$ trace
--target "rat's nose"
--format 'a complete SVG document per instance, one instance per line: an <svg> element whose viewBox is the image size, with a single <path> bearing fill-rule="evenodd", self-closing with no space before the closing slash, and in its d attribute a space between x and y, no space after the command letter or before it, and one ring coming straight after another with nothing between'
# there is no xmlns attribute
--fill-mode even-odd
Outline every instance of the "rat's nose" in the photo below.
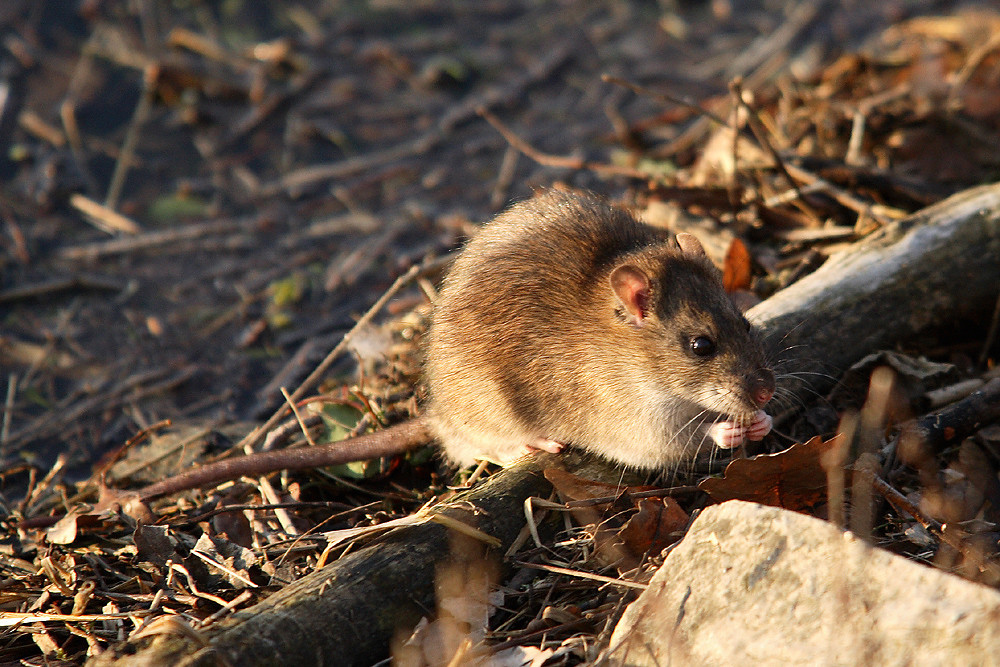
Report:
<svg viewBox="0 0 1000 667"><path fill-rule="evenodd" d="M775 390L775 377L773 372L768 369L759 369L752 380L751 389L751 396L758 407L762 407L773 397Z"/></svg>

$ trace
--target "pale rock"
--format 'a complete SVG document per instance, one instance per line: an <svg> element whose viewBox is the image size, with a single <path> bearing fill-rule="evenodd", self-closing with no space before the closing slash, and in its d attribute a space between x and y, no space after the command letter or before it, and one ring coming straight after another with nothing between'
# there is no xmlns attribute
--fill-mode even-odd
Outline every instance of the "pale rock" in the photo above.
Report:
<svg viewBox="0 0 1000 667"><path fill-rule="evenodd" d="M880 550L822 520L785 510L732 500L705 510L651 581L649 588L628 608L613 634L608 655L609 663L616 666L747 665L985 665L1000 662L1000 592Z"/></svg>

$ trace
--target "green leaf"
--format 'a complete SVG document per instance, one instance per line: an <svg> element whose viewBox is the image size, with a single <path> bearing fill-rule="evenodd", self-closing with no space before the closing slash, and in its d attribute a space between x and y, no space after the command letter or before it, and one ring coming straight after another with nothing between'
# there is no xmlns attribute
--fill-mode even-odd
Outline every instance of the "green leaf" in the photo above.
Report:
<svg viewBox="0 0 1000 667"><path fill-rule="evenodd" d="M194 196L174 193L154 199L147 212L148 217L158 223L171 223L180 220L198 218L207 218L210 214L208 202Z"/></svg>
<svg viewBox="0 0 1000 667"><path fill-rule="evenodd" d="M353 405L342 403L325 403L320 413L326 428L321 444L336 442L344 439L358 424L364 413Z"/></svg>

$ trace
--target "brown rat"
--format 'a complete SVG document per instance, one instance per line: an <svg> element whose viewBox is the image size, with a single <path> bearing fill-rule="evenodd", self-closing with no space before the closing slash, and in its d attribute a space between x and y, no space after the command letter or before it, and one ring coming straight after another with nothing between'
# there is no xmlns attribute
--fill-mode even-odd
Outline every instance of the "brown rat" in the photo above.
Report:
<svg viewBox="0 0 1000 667"><path fill-rule="evenodd" d="M724 293L718 272L693 236L680 234L674 246L664 232L638 222L631 215L596 198L550 192L500 214L470 242L445 279L430 328L426 372L430 395L427 417L448 458L464 466L483 456L503 462L519 457L527 444L554 450L565 442L635 468L656 469L693 455L709 438L726 447L742 442L744 434L759 440L771 427L761 409L774 393L774 374L766 367L764 351L753 330Z"/></svg>
<svg viewBox="0 0 1000 667"><path fill-rule="evenodd" d="M673 244L664 231L642 224L626 212L595 197L551 191L500 213L468 244L445 278L429 331L425 372L430 395L426 416L387 430L320 447L269 452L210 464L145 488L139 494L147 498L210 482L285 468L307 468L400 453L435 438L441 443L446 459L463 466L481 457L508 463L532 447L555 451L569 443L628 466L654 470L693 456L708 440L726 448L764 437L772 423L762 409L774 394L775 380L754 330L726 296L718 272L695 237L681 233Z"/></svg>

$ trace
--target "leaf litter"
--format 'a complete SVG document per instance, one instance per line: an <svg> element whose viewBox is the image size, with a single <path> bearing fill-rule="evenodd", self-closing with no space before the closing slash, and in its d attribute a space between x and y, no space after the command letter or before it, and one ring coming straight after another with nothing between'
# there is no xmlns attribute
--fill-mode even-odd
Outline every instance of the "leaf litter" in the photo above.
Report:
<svg viewBox="0 0 1000 667"><path fill-rule="evenodd" d="M170 624L176 632L196 632L358 546L350 538L415 517L421 506L469 480L469 470L449 478L424 451L399 460L227 483L147 503L126 489L232 452L262 415L278 408L273 392L243 419L194 419L161 400L207 373L156 352L183 341L206 346L219 330L243 338L241 364L207 351L205 358L232 375L227 390L200 378L212 402L249 401L262 359L293 359L274 374L295 385L352 323L354 313L399 269L452 246L469 219L435 204L396 214L401 224L371 250L343 236L344 228L371 229L364 211L395 188L412 195L412 157L437 146L473 118L485 95L406 145L403 122L394 136L385 119L424 124L452 101L441 87L472 85L481 74L461 61L416 67L425 53L420 39L366 43L361 69L335 77L326 69L332 55L299 41L227 34L216 25L173 29L166 55L153 54L130 29L114 28L105 15L94 21L86 50L71 39L60 55L77 64L80 92L55 123L53 101L38 91L20 114L12 193L4 194L8 261L20 263L15 286L0 289L0 303L11 304L10 326L0 334L0 359L10 372L3 424L6 536L0 545L0 621L10 634L0 659L75 665L114 642ZM763 298L816 267L830 251L958 189L996 176L1000 62L996 11L977 9L901 21L833 60L744 69L739 85L703 93L682 105L638 91L642 105L617 118L615 136L602 139L612 158L564 159L508 132L505 138L540 166L518 173L528 183L552 183L568 165L585 174L573 185L598 188L589 172L631 187L630 201L658 225L696 230L725 272L730 290ZM998 442L995 419L968 395L996 385L995 340L958 340L949 347L915 351L946 365L887 350L849 373L834 393L786 418L772 452L730 462L722 477L674 479L669 487L611 487L547 472L560 496L564 529L550 543L523 547L514 558L525 565L503 584L503 597L466 611L479 618L492 609L486 641L514 664L577 664L593 659L632 589L607 583L618 578L642 584L705 504L737 497L816 514L849 525L846 506L866 483L886 499L868 536L894 551L996 586ZM295 403L318 418L305 427L322 442L417 413L418 346L427 313L423 304L379 326L392 350L358 364L364 374L345 383L349 370L330 374L314 398ZM240 297L225 314L193 303L164 317L125 313L133 335L156 363L130 370L140 356L109 330L118 360L94 354L78 309L30 310L53 294L123 289L114 275L86 277L79 268L99 257L122 257L134 272L174 285L166 301L181 302L208 284L240 276ZM144 90L123 133L79 135L72 119L117 71L142 71ZM198 134L197 151L225 186L220 189L204 174L177 181L173 193L148 177L178 141L180 127ZM85 441L128 443L112 465L96 464L92 477L70 481L66 461L32 457L32 448L67 442L67 454L88 462ZM946 427L936 450L915 444L911 429L947 409L932 394L971 380L950 401L971 406ZM43 266L37 257L67 223L67 210L77 210L94 228L74 228L58 246L59 262ZM306 39L337 31L320 12L287 16ZM280 254L250 270L233 257L277 237ZM27 32L17 30L8 47L23 64L38 57ZM153 259L159 253L214 260L171 272ZM290 107L299 124L277 139L271 120ZM887 365L898 374L882 397L868 378ZM96 180L113 185L105 203L68 194L90 193ZM341 129L330 112L348 98L357 109ZM572 151L575 139L553 131L545 149ZM128 130L152 122L163 134L138 132L138 150L129 150ZM286 421L281 441L304 445L300 424ZM841 469L861 452L874 458L862 474ZM557 50L538 69L542 81L566 59ZM330 326L312 329L302 313L321 308ZM333 301L332 291L364 284L354 301ZM317 221L307 233L280 224L285 217ZM471 139L487 146L497 138L481 125ZM108 156L80 163L72 155L83 150ZM35 228L24 223L37 212L50 214ZM442 195L460 187L440 175ZM673 82L640 77L661 91ZM603 137L592 125L582 131L594 142ZM84 317L114 320L98 307ZM189 321L204 335L184 339ZM61 283L40 280L54 266ZM322 240L345 241L337 255ZM168 423L148 418L164 412L174 415ZM416 290L399 302L422 303Z"/></svg>

